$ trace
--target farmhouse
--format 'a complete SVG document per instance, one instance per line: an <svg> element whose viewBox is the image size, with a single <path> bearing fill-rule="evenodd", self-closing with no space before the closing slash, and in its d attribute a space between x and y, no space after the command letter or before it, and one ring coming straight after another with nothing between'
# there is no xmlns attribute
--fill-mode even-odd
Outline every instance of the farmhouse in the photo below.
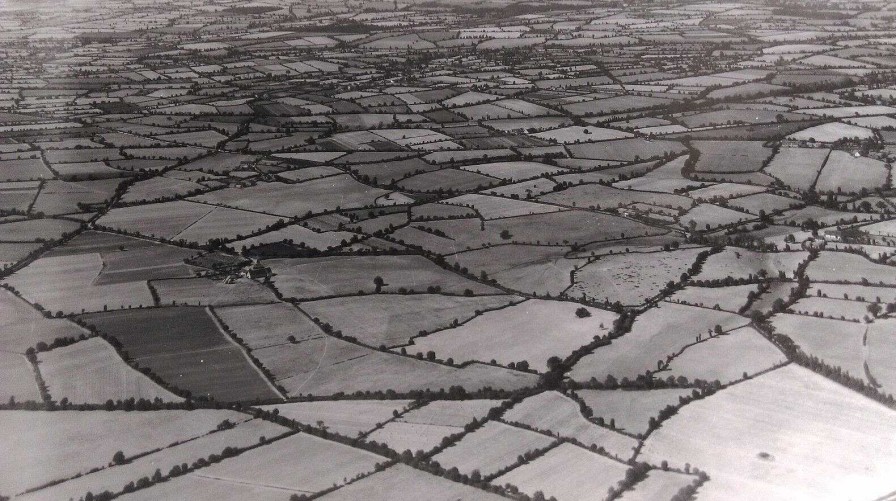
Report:
<svg viewBox="0 0 896 501"><path fill-rule="evenodd" d="M270 268L263 265L257 261L243 271L243 275L247 278L254 279L266 279L271 277L272 273Z"/></svg>
<svg viewBox="0 0 896 501"><path fill-rule="evenodd" d="M835 228L828 228L820 230L819 234L823 240L831 242L841 242L843 239L843 234L839 229Z"/></svg>

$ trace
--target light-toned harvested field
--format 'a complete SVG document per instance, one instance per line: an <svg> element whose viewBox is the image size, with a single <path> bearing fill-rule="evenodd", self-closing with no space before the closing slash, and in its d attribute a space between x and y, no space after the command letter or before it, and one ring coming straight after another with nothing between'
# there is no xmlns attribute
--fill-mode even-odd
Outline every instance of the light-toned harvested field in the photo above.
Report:
<svg viewBox="0 0 896 501"><path fill-rule="evenodd" d="M600 141L633 137L633 134L626 132L613 129L598 127L569 126L563 128L550 130L538 133L532 134L532 136L557 142L562 144L583 142Z"/></svg>
<svg viewBox="0 0 896 501"><path fill-rule="evenodd" d="M310 315L330 324L342 332L372 346L405 344L422 330L429 332L450 326L454 321L465 322L476 316L478 311L482 312L520 302L523 298L507 295L476 296L472 297L429 294L375 294L362 296L349 296L301 303L301 308Z"/></svg>
<svg viewBox="0 0 896 501"><path fill-rule="evenodd" d="M647 477L639 482L633 487L622 494L618 499L621 501L654 501L668 497L669 493L676 493L684 487L694 482L695 478L691 476L669 471L657 470L651 470L647 475Z"/></svg>
<svg viewBox="0 0 896 501"><path fill-rule="evenodd" d="M817 259L810 263L805 274L813 281L839 281L864 284L866 280L870 285L881 284L896 284L896 267L873 263L863 256L841 252L826 252L822 251Z"/></svg>
<svg viewBox="0 0 896 501"><path fill-rule="evenodd" d="M279 302L268 304L216 307L214 310L224 324L229 327L253 350L287 343L289 336L294 336L298 342L314 338L319 338L325 335L318 326L300 311L291 305Z"/></svg>
<svg viewBox="0 0 896 501"><path fill-rule="evenodd" d="M846 139L870 139L874 137L874 132L866 128L839 122L834 122L820 125L801 130L788 136L788 139L826 143L832 143Z"/></svg>
<svg viewBox="0 0 896 501"><path fill-rule="evenodd" d="M861 230L870 234L888 237L896 237L896 220L889 219L884 221L867 225L861 227Z"/></svg>
<svg viewBox="0 0 896 501"><path fill-rule="evenodd" d="M266 261L275 274L273 282L284 296L305 299L354 294L361 290L371 294L375 291L374 278L380 276L384 281L383 292L397 292L402 288L424 293L428 287L441 287L443 292L461 294L468 288L475 294L488 294L499 293L497 289L477 283L440 268L422 256L410 255L386 256L342 256L302 259L279 259Z"/></svg>
<svg viewBox="0 0 896 501"><path fill-rule="evenodd" d="M818 291L821 291L822 295L829 298L848 299L870 302L896 302L896 288L888 287L877 287L852 284L813 283L808 290L807 296L817 296Z"/></svg>
<svg viewBox="0 0 896 501"><path fill-rule="evenodd" d="M691 286L677 292L669 298L669 301L682 303L697 306L712 308L716 306L725 311L738 312L741 307L747 303L749 293L757 291L757 286L752 284L724 287L701 287Z"/></svg>
<svg viewBox="0 0 896 501"><path fill-rule="evenodd" d="M704 141L692 141L691 145L701 153L694 169L701 172L715 173L726 172L755 172L761 169L764 161L772 155L773 151L765 146L761 141Z"/></svg>
<svg viewBox="0 0 896 501"><path fill-rule="evenodd" d="M822 168L830 152L828 149L808 148L781 148L765 169L766 173L780 180L786 185L798 190L807 190L813 186L815 179Z"/></svg>
<svg viewBox="0 0 896 501"><path fill-rule="evenodd" d="M113 208L98 220L96 224L121 230L138 232L144 235L170 239L201 218L215 210L214 206L179 200L170 202L117 208Z"/></svg>
<svg viewBox="0 0 896 501"><path fill-rule="evenodd" d="M687 463L706 471L712 479L700 489L700 500L812 500L875 499L892 491L892 484L887 473L896 467L896 422L893 411L848 389L798 366L790 365L731 387L705 399L687 405L669 420L646 441L641 455L642 460L657 462L667 458L671 466L680 467Z"/></svg>
<svg viewBox="0 0 896 501"><path fill-rule="evenodd" d="M256 484L245 484L216 480L194 474L188 474L173 479L147 489L143 489L124 495L119 499L130 501L148 501L160 499L170 499L187 498L193 501L221 501L230 500L234 501L249 499L261 501L281 501L288 498L293 494L308 494L274 487L269 487Z"/></svg>
<svg viewBox="0 0 896 501"><path fill-rule="evenodd" d="M354 501L360 499L368 501L417 501L424 499L431 501L453 501L462 500L503 501L503 497L423 472L400 463L319 498L323 501Z"/></svg>
<svg viewBox="0 0 896 501"><path fill-rule="evenodd" d="M679 225L683 228L690 228L693 223L696 230L713 229L720 227L727 226L755 219L753 215L706 203L698 205L679 218Z"/></svg>
<svg viewBox="0 0 896 501"><path fill-rule="evenodd" d="M836 225L864 221L871 221L877 218L872 214L842 211L824 208L819 206L808 206L803 208L785 212L785 213L775 218L776 222L785 224L798 225L809 220L812 220L825 225Z"/></svg>
<svg viewBox="0 0 896 501"><path fill-rule="evenodd" d="M493 474L515 462L518 456L532 450L544 448L552 444L555 440L545 435L493 421L489 421L479 429L467 435L457 443L434 456L433 460L437 461L445 468L457 467L460 472L469 475L476 469L484 476Z"/></svg>
<svg viewBox="0 0 896 501"><path fill-rule="evenodd" d="M22 242L35 241L39 239L48 240L54 240L59 238L65 234L75 231L79 225L72 221L44 218L42 219L31 219L0 224L0 240L11 242Z"/></svg>
<svg viewBox="0 0 896 501"><path fill-rule="evenodd" d="M569 104L560 106L566 111L576 116L592 116L604 114L625 112L640 109L646 109L661 106L670 103L670 99L642 96L619 96L608 98Z"/></svg>
<svg viewBox="0 0 896 501"><path fill-rule="evenodd" d="M878 319L869 326L867 337L866 359L868 372L882 391L891 394L896 390L896 368L892 362L896 356L896 319Z"/></svg>
<svg viewBox="0 0 896 501"><path fill-rule="evenodd" d="M146 201L183 195L191 192L194 190L206 190L205 186L195 182L162 176L158 176L149 179L137 182L130 186L127 191L120 199L123 203Z"/></svg>
<svg viewBox="0 0 896 501"><path fill-rule="evenodd" d="M4 454L0 459L0 492L10 495L70 477L110 463L115 452L120 450L128 457L206 434L225 419L235 423L246 420L246 415L237 412L210 410L184 411L177 410L144 412L69 411L65 412L11 411L0 411L0 420L4 433L0 440L4 451L20 451L16 455Z"/></svg>
<svg viewBox="0 0 896 501"><path fill-rule="evenodd" d="M791 278L799 264L808 259L808 252L801 251L787 252L774 252L762 253L739 248L728 247L721 252L711 255L702 266L702 271L695 278L699 280L719 280L730 276L734 278L747 278L752 274L755 278L763 269L771 277L778 277L780 271L784 271L787 278Z"/></svg>
<svg viewBox="0 0 896 501"><path fill-rule="evenodd" d="M605 141L594 143L586 143L567 146L573 157L580 158L628 161L634 161L661 157L668 154L678 154L683 153L687 150L682 144L674 141L660 140L649 141L641 138L633 138L617 140Z"/></svg>
<svg viewBox="0 0 896 501"><path fill-rule="evenodd" d="M686 209L692 206L693 200L687 197L673 194L618 189L597 184L586 184L571 187L562 191L549 193L538 197L538 200L562 205L585 208L589 207L612 208L621 207L637 202L678 209Z"/></svg>
<svg viewBox="0 0 896 501"><path fill-rule="evenodd" d="M46 164L39 158L25 158L19 159L0 160L0 179L7 181L49 179L54 178L54 173L46 167Z"/></svg>
<svg viewBox="0 0 896 501"><path fill-rule="evenodd" d="M673 388L669 389L639 390L634 391L624 390L580 390L576 392L592 410L595 418L603 418L606 424L611 424L611 419L616 428L634 434L646 433L650 418L657 416L662 409L669 405L678 405L680 396L687 396L691 395L691 389L681 389Z"/></svg>
<svg viewBox="0 0 896 501"><path fill-rule="evenodd" d="M896 108L879 105L858 105L854 106L847 106L824 108L801 109L799 112L819 116L841 118L861 116L890 115L896 112Z"/></svg>
<svg viewBox="0 0 896 501"><path fill-rule="evenodd" d="M246 278L240 278L229 284L219 280L215 280L203 277L192 278L156 280L152 281L152 285L159 295L159 304L164 305L171 305L173 301L178 304L223 306L268 303L276 302L276 298L270 290L254 281Z"/></svg>
<svg viewBox="0 0 896 501"><path fill-rule="evenodd" d="M841 298L824 298L809 296L798 301L791 307L795 312L807 315L812 315L819 311L824 317L845 320L861 321L866 316L870 316L867 309L868 303L852 300L846 300Z"/></svg>
<svg viewBox="0 0 896 501"><path fill-rule="evenodd" d="M539 430L547 431L557 436L575 439L587 447L603 447L608 453L625 460L631 458L638 443L635 439L606 429L590 422L582 415L577 402L558 392L548 391L528 398L517 404L502 416L505 421L526 425Z"/></svg>
<svg viewBox="0 0 896 501"><path fill-rule="evenodd" d="M575 272L574 283L566 293L567 296L576 298L583 296L599 301L607 299L611 302L619 301L629 305L642 303L657 294L670 281L679 281L681 276L696 260L697 256L703 249L698 248L666 252L617 254L603 256ZM647 259L652 264L649 268L642 265Z"/></svg>
<svg viewBox="0 0 896 501"><path fill-rule="evenodd" d="M497 162L485 164L478 164L459 167L463 170L511 181L518 181L542 176L546 174L554 174L560 172L566 172L566 170L559 167L547 165L537 162L528 162L516 161L512 162Z"/></svg>
<svg viewBox="0 0 896 501"><path fill-rule="evenodd" d="M744 373L750 376L786 361L786 356L752 327L746 326L689 347L680 355L674 358L666 371L654 373L660 378L684 376L690 380L700 379L711 382L717 380L724 384L741 379Z"/></svg>
<svg viewBox="0 0 896 501"><path fill-rule="evenodd" d="M87 332L75 324L67 320L46 318L25 301L17 297L7 290L3 289L0 292L0 336L5 350L12 352L24 353L29 348L42 341L48 343L57 338L72 337L76 338Z"/></svg>
<svg viewBox="0 0 896 501"><path fill-rule="evenodd" d="M105 308L116 309L142 305L147 306L155 303L145 282L133 282L99 285L93 284L103 266L101 256L96 253L41 258L7 278L6 283L12 286L29 302L41 304L45 308L53 312L79 313L83 311L99 311Z"/></svg>
<svg viewBox="0 0 896 501"><path fill-rule="evenodd" d="M463 427L428 424L412 423L395 421L387 423L384 427L373 432L366 439L384 444L398 452L409 450L413 452L422 451L429 451L438 446L446 436L464 432Z"/></svg>
<svg viewBox="0 0 896 501"><path fill-rule="evenodd" d="M723 183L714 184L709 186L688 191L687 195L699 201L708 200L719 197L727 199L753 194L760 193L768 189L762 186L757 186L734 183L723 182Z"/></svg>
<svg viewBox="0 0 896 501"><path fill-rule="evenodd" d="M753 214L760 214L761 212L770 213L777 211L781 211L803 204L800 201L793 199L769 193L760 193L730 200L727 205L740 209L745 210Z"/></svg>
<svg viewBox="0 0 896 501"><path fill-rule="evenodd" d="M570 373L571 378L578 381L587 381L594 377L603 382L608 374L620 379L625 376L632 379L648 370L655 370L659 360L665 361L666 357L676 353L686 345L695 342L697 335L707 336L707 331L718 325L725 331L748 324L749 320L736 314L708 309L665 302L638 316L630 332L615 340L610 345L597 348L594 353L584 357L575 365Z"/></svg>
<svg viewBox="0 0 896 501"><path fill-rule="evenodd" d="M815 189L820 192L859 192L862 188L873 189L886 186L888 170L882 161L864 157L856 157L845 151L832 151L816 182Z"/></svg>
<svg viewBox="0 0 896 501"><path fill-rule="evenodd" d="M404 179L397 183L398 187L405 191L416 192L435 192L439 190L458 191L477 191L501 183L500 179L455 168L447 168L439 170L418 174Z"/></svg>
<svg viewBox="0 0 896 501"><path fill-rule="evenodd" d="M99 338L92 338L64 347L38 354L38 366L52 398L57 401L66 398L73 404L89 403L101 404L109 400L125 400L129 398L153 400L158 398L164 401L182 401L183 399L166 390L138 371L127 365L107 342Z"/></svg>
<svg viewBox="0 0 896 501"><path fill-rule="evenodd" d="M304 244L310 248L322 250L338 246L344 241L348 241L357 234L346 231L335 231L317 232L297 224L293 224L284 228L241 240L233 243L234 248L239 249L245 246L261 245L290 240L296 245Z"/></svg>
<svg viewBox="0 0 896 501"><path fill-rule="evenodd" d="M253 212L217 207L211 212L202 217L172 237L173 240L182 240L203 244L212 239L218 238L227 239L240 239L246 235L260 231L279 222L282 218Z"/></svg>
<svg viewBox="0 0 896 501"><path fill-rule="evenodd" d="M544 455L497 478L492 482L501 485L510 484L518 487L522 492L532 495L537 491L542 491L546 497L554 497L559 501L585 501L606 499L608 489L615 487L624 478L629 465L614 461L571 444L561 444Z"/></svg>
<svg viewBox="0 0 896 501"><path fill-rule="evenodd" d="M441 201L442 203L472 208L485 219L494 219L554 212L564 209L556 206L512 199L475 194L467 194Z"/></svg>
<svg viewBox="0 0 896 501"><path fill-rule="evenodd" d="M40 402L41 396L32 366L24 355L18 353L0 352L0 401L7 402L12 398L19 402L29 401Z"/></svg>
<svg viewBox="0 0 896 501"><path fill-rule="evenodd" d="M472 399L474 400L451 401L446 400L434 401L422 407L409 412L397 419L399 421L409 423L415 423L442 426L449 426L461 428L475 419L481 419L487 415L489 410L500 405L502 401L491 399Z"/></svg>
<svg viewBox="0 0 896 501"><path fill-rule="evenodd" d="M582 306L577 303L531 299L516 305L486 313L458 327L415 339L413 345L407 347L408 353L435 351L437 357L444 359L453 358L456 363L474 360L487 362L493 359L503 365L526 360L531 368L541 372L547 369L547 359L553 356L563 358L576 349L591 342L595 336L605 336L612 327L616 315L607 311L585 307L591 315L586 318L579 318L575 311Z"/></svg>
<svg viewBox="0 0 896 501"><path fill-rule="evenodd" d="M455 368L386 352L370 349L328 336L322 339L314 339L299 343L257 350L253 352L263 365L272 371L279 384L283 385L290 395L331 395L339 392L352 393L356 391L383 391L391 389L401 393L417 389L447 389L454 385L462 386L470 392L488 386L495 388L516 389L532 385L537 379L536 375L480 364L472 364L463 368Z"/></svg>
<svg viewBox="0 0 896 501"><path fill-rule="evenodd" d="M333 210L338 206L343 209L372 206L377 198L386 195L389 191L370 187L356 181L348 175L341 175L306 181L298 184L289 184L276 182L262 183L244 188L229 188L198 196L195 200L281 216L303 216L309 211L316 213ZM334 197L333 193L340 193L339 197Z"/></svg>
<svg viewBox="0 0 896 501"><path fill-rule="evenodd" d="M87 492L98 493L107 490L114 492L121 490L128 482L135 481L143 477L151 477L158 468L163 475L168 473L173 466L184 463L191 464L198 459L221 453L225 447L249 447L258 443L261 436L271 439L289 431L288 429L270 422L256 419L237 424L234 428L202 436L168 448L166 444L159 444L163 449L118 466L108 468L30 493L19 498L23 500L60 499L78 499ZM161 495L166 487L157 486L152 489L140 492ZM228 493L233 496L239 491ZM160 485L164 486L178 479Z"/></svg>
<svg viewBox="0 0 896 501"><path fill-rule="evenodd" d="M829 365L840 368L855 378L865 379L864 365L863 340L868 326L859 323L834 320L791 314L777 314L770 320L777 333L787 335L808 355L817 357Z"/></svg>
<svg viewBox="0 0 896 501"><path fill-rule="evenodd" d="M320 491L363 473L372 472L377 463L385 462L386 458L366 451L304 433L299 433L249 451L198 471L194 475L232 483L245 483L309 493Z"/></svg>
<svg viewBox="0 0 896 501"><path fill-rule="evenodd" d="M268 411L278 410L280 416L295 420L303 424L315 426L321 421L330 431L352 437L356 436L360 432L368 432L379 424L392 419L394 411L402 411L413 401L407 400L336 400L332 401L323 401L301 402L259 406Z"/></svg>

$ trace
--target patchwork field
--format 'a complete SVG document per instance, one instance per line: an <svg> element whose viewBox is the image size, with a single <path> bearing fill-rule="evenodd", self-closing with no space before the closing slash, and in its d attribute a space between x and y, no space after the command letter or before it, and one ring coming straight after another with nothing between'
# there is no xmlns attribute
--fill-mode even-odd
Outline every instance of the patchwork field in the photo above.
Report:
<svg viewBox="0 0 896 501"><path fill-rule="evenodd" d="M167 382L180 389L189 391L194 395L224 401L280 398L278 394L253 365L241 348L223 334L205 309L193 307L161 308L90 314L81 317L84 321L116 339L128 354L131 361L149 368ZM140 329L132 329L133 325L140 325Z"/></svg>

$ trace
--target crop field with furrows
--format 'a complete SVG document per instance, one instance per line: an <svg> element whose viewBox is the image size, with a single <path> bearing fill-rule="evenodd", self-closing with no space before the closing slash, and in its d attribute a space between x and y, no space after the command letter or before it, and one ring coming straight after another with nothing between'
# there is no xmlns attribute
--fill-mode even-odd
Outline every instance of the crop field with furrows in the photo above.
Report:
<svg viewBox="0 0 896 501"><path fill-rule="evenodd" d="M171 307L90 314L80 317L83 321L117 340L131 362L150 369L169 384L197 396L201 395L223 401L263 398L275 398L279 396L247 357L242 348L227 339L205 309L194 307Z"/></svg>
<svg viewBox="0 0 896 501"><path fill-rule="evenodd" d="M68 4L0 1L0 427L0 499L269 501L650 500L880 500L893 498L896 323L896 40L888 2L649 2L516 2L503 0L402 2L114 0Z"/></svg>

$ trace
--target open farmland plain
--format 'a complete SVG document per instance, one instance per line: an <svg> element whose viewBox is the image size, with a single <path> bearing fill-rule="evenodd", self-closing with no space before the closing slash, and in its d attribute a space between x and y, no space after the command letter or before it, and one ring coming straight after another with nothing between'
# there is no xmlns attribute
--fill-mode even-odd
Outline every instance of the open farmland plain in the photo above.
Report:
<svg viewBox="0 0 896 501"><path fill-rule="evenodd" d="M87 2L0 0L0 427L0 501L60 500L337 501L611 501L818 500L892 501L896 493L896 217L896 4L888 0L684 1L366 0L114 0Z"/></svg>

